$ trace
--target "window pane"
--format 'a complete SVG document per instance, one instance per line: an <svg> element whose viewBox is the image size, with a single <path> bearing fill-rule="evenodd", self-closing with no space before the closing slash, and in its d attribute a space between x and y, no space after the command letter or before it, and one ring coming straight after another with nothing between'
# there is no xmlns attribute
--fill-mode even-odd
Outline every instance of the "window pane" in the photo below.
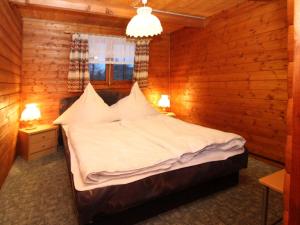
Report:
<svg viewBox="0 0 300 225"><path fill-rule="evenodd" d="M132 80L133 75L133 71L134 65L132 64L127 64L126 67L126 72L124 76L124 80Z"/></svg>
<svg viewBox="0 0 300 225"><path fill-rule="evenodd" d="M114 73L114 80L123 80L124 69L124 65L118 64L114 64L116 65L112 65L114 66L114 71L113 69Z"/></svg>
<svg viewBox="0 0 300 225"><path fill-rule="evenodd" d="M105 81L106 79L106 65L104 64L89 64L90 79L92 80Z"/></svg>
<svg viewBox="0 0 300 225"><path fill-rule="evenodd" d="M116 80L130 80L132 79L133 71L133 64L114 64L114 70L113 79Z"/></svg>

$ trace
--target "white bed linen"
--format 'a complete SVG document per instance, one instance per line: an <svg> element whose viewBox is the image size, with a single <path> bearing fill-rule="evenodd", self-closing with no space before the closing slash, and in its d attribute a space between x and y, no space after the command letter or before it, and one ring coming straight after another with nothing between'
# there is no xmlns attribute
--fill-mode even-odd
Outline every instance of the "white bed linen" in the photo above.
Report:
<svg viewBox="0 0 300 225"><path fill-rule="evenodd" d="M187 162L197 155L201 151L217 147L224 150L243 147L245 140L240 136L232 133L228 133L188 123L162 115L155 115L132 121L121 121L109 123L102 123L78 125L70 125L68 129L68 136L76 156L82 177L85 183L97 183L112 179L116 176L124 175L128 176L140 174L146 172L168 170L177 160L182 163Z"/></svg>
<svg viewBox="0 0 300 225"><path fill-rule="evenodd" d="M78 162L75 155L74 150L71 145L68 137L68 142L70 157L71 170L73 177L74 186L77 191L85 191L97 188L105 187L115 185L127 184L150 176L165 172L172 171L178 169L184 168L201 164L208 162L224 160L235 155L241 154L245 151L243 147L239 149L229 150L223 151L225 150L213 149L208 150L200 153L187 163L183 163L179 162L174 163L172 167L166 170L160 170L148 172L145 172L141 174L135 174L128 176L116 176L112 179L100 183L90 184L84 183L81 175L79 165L78 167ZM63 124L63 128L67 135L68 126Z"/></svg>
<svg viewBox="0 0 300 225"><path fill-rule="evenodd" d="M71 169L74 176L74 182L77 190L84 190L111 185L128 183L129 182L159 173L202 163L207 162L206 160L223 160L233 155L243 153L244 139L240 136L211 129L191 124L165 116L160 115L158 116L153 116L134 121L125 121L106 124L97 124L86 126L64 126L68 139L68 143L71 155Z"/></svg>
<svg viewBox="0 0 300 225"><path fill-rule="evenodd" d="M133 121L120 121L121 125L135 133L144 137L152 143L156 143L172 152L182 163L186 162L193 158L199 151L213 149L217 147L221 150L233 149L235 148L239 149L244 146L245 140L240 136L235 134L209 128L190 123L164 115L155 115L146 117Z"/></svg>

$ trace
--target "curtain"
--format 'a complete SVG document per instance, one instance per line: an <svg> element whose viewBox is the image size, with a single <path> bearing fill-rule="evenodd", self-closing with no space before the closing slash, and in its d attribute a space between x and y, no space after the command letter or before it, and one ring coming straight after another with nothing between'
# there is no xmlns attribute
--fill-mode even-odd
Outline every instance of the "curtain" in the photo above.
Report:
<svg viewBox="0 0 300 225"><path fill-rule="evenodd" d="M135 56L134 61L134 65L133 82L137 81L139 85L139 87L144 87L148 86L148 75L149 55L149 45L150 41L151 40L147 39L136 40Z"/></svg>
<svg viewBox="0 0 300 225"><path fill-rule="evenodd" d="M89 47L90 63L99 64L134 64L135 44L133 41L130 41L125 38L116 37L102 36L97 36L91 35L93 36L89 36Z"/></svg>
<svg viewBox="0 0 300 225"><path fill-rule="evenodd" d="M88 68L89 64L88 39L88 35L82 34L73 34L72 37L69 68L68 79L68 91L71 92L78 92L83 91L85 87L89 82L89 72Z"/></svg>

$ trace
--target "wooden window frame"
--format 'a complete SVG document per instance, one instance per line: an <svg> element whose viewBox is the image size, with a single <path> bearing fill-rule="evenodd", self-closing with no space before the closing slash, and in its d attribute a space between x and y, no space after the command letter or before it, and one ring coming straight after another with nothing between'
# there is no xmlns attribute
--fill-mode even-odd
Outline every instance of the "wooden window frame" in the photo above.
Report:
<svg viewBox="0 0 300 225"><path fill-rule="evenodd" d="M109 71L107 69L107 65L109 64L105 64L105 78L107 79L103 80L91 80L93 79L89 80L94 84L103 85L109 84Z"/></svg>
<svg viewBox="0 0 300 225"><path fill-rule="evenodd" d="M132 82L132 80L114 80L114 75L113 77L114 73L114 69L113 65L115 64L109 64L110 70L109 68L110 74L109 73L110 77L110 84L131 84Z"/></svg>
<svg viewBox="0 0 300 225"><path fill-rule="evenodd" d="M113 65L115 64L105 64L105 69L106 75L105 73L106 78L107 79L102 81L100 80L91 80L92 83L98 85L104 85L111 86L115 85L120 86L127 86L132 84L132 80L114 80L113 77L114 77L113 74L114 70Z"/></svg>

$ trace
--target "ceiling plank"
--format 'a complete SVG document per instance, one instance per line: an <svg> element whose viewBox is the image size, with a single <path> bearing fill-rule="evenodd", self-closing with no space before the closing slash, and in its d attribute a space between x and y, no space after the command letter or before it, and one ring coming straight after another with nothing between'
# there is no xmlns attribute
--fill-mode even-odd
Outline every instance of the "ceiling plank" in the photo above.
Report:
<svg viewBox="0 0 300 225"><path fill-rule="evenodd" d="M89 0L81 1L83 0L10 0L10 2L17 5L30 6L35 6L48 8L53 9L59 9L73 11L78 12L82 12L115 17L126 18L128 19L132 17L136 14L136 9L129 5L127 7L123 5L118 5L118 6L97 1ZM184 26L195 27L204 27L204 20L186 17L167 14L159 13L153 13L158 16L161 21L167 23L171 23Z"/></svg>
<svg viewBox="0 0 300 225"><path fill-rule="evenodd" d="M50 20L75 23L82 24L89 24L93 25L113 27L120 28L125 28L129 21L129 19L102 15L90 14L92 13L79 12L63 10L58 9L46 8L35 6L21 5L16 6L22 17L27 18L39 19L44 20Z"/></svg>
<svg viewBox="0 0 300 225"><path fill-rule="evenodd" d="M130 19L116 17L99 15L90 13L70 11L58 9L53 9L35 6L23 5L18 5L16 6L22 17L27 18L57 21L73 23L81 24L85 24L96 25L106 27L113 27L120 28L124 30L124 36L125 34L125 29ZM169 23L162 21L162 25L165 33L171 33L184 27L177 24Z"/></svg>

